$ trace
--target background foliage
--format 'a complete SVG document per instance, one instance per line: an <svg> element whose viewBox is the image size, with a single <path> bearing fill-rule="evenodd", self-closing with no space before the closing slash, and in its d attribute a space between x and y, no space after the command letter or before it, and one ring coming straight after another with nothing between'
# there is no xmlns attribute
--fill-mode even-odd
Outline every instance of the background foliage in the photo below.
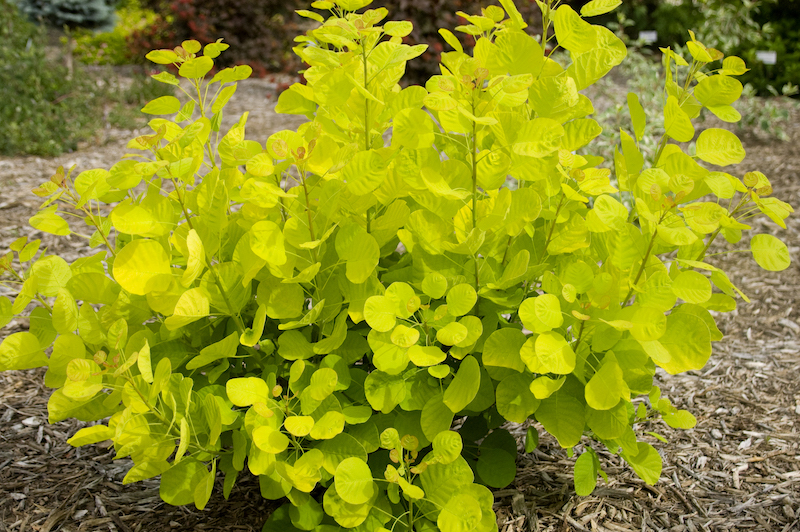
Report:
<svg viewBox="0 0 800 532"><path fill-rule="evenodd" d="M743 83L752 85L756 92L764 97L779 92L788 84L797 85L800 80L800 50L797 29L800 24L800 2L793 0L681 0L674 2L664 2L656 0L631 0L623 2L615 16L608 16L603 20L607 24L621 24L630 39L635 40L641 30L656 30L658 34L658 46L681 47L686 37L686 28L693 29L700 40L726 53L739 56L746 60L751 70L740 78ZM778 64L773 66L763 64L756 59L756 50L773 50L778 52Z"/></svg>
<svg viewBox="0 0 800 532"><path fill-rule="evenodd" d="M0 154L29 153L43 155L56 155L66 150L74 149L79 141L88 137L102 112L93 101L98 89L84 77L79 75L69 78L67 69L62 61L47 59L45 49L45 30L33 24L19 14L15 4L9 0L0 0L0 108L0 120L4 124L0 131Z"/></svg>
<svg viewBox="0 0 800 532"><path fill-rule="evenodd" d="M291 53L292 38L302 31L300 26L301 18L293 12L304 5L300 0L268 0L256 2L241 2L229 0L144 0L141 5L158 13L159 18L147 28L134 32L128 41L133 55L142 61L146 53L154 48L175 46L185 39L196 39L204 45L221 37L233 46L228 57L222 59L222 66L234 64L250 64L261 76L268 71L277 72L294 72L300 66Z"/></svg>
<svg viewBox="0 0 800 532"><path fill-rule="evenodd" d="M148 31L160 24L162 20L154 11L143 8L138 0L128 0L120 5L117 10L117 22L111 31L96 31L85 29L77 29L72 35L75 41L74 55L81 61L87 64L100 65L122 65L143 63L143 55L137 55L137 51L131 47L133 35Z"/></svg>
<svg viewBox="0 0 800 532"><path fill-rule="evenodd" d="M80 142L92 139L98 130L108 125L124 129L134 129L145 124L138 109L148 100L174 92L172 87L159 83L144 75L134 75L131 83L127 84L117 73L102 69L89 72L76 62L72 70L67 67L67 43L60 47L49 46L46 27L36 25L19 13L14 3L8 0L0 0L0 113L4 126L0 130L0 153L4 155L29 154L54 156L66 151L75 150Z"/></svg>
<svg viewBox="0 0 800 532"><path fill-rule="evenodd" d="M33 20L42 20L51 25L57 27L67 26L71 28L86 28L107 31L112 30L116 22L115 10L118 0L16 0L22 13L26 15Z"/></svg>

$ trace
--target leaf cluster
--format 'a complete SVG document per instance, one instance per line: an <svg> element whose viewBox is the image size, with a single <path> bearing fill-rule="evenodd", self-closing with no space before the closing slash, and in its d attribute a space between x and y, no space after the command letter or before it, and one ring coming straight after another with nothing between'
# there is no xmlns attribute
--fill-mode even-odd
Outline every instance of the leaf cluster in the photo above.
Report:
<svg viewBox="0 0 800 532"><path fill-rule="evenodd" d="M744 63L690 39L691 61L664 48L667 75L663 98L664 134L652 159L645 160L638 145L649 123L634 93L627 97L631 123L614 152L614 175L590 149L602 128L584 91L622 61L627 49L613 33L584 19L615 8L617 0L593 0L580 11L539 1L543 24L569 53L569 64L559 64L545 46L524 31L527 24L510 0L470 16L458 30L477 38L471 52L446 28L439 34L452 47L425 86L400 87L407 63L424 54L426 46L403 44L413 24L389 20L386 8L365 9L369 0L319 0L298 14L318 23L296 41L295 51L307 65L305 80L281 94L276 110L309 118L299 129L279 131L262 142L246 138L247 112L226 132L221 126L225 106L251 68L238 66L209 75L227 44L186 41L178 48L152 51L149 60L178 70L153 77L184 92L184 100L164 95L145 106L153 133L129 141L130 154L111 168L58 173L33 191L45 201L30 223L42 232L86 238L98 253L69 264L21 238L0 264L20 293L14 301L0 299L7 320L36 301L29 332L12 334L0 346L0 371L48 365L50 419L109 420L79 431L70 441L76 446L112 439L117 456L133 458L125 483L161 475L161 496L168 504L206 506L218 471L223 473L226 498L243 470L258 476L263 497L289 500L265 525L265 530L429 530L478 532L496 530L490 487L503 487L515 480L516 441L502 424L536 421L566 449L584 448L575 466L576 492L586 495L605 474L590 442L605 445L651 485L661 476L661 456L641 433L657 422L689 429L696 419L673 406L652 383L657 366L672 374L703 368L721 334L710 311L731 312L743 295L724 272L707 261L707 250L719 235L734 244L742 240L748 219L761 213L783 228L792 207L774 197L766 175L752 171L740 179L721 170L745 158L741 142L727 130L709 129L696 136L692 121L703 108L733 122ZM749 247L757 263L771 272L789 267L788 249L775 236L752 236ZM532 425L524 448L530 453L539 440Z"/></svg>

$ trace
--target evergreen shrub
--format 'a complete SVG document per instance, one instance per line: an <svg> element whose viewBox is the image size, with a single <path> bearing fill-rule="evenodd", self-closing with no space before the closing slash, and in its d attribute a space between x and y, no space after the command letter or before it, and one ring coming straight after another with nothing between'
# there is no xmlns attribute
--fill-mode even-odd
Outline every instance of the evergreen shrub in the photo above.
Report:
<svg viewBox="0 0 800 532"><path fill-rule="evenodd" d="M106 31L112 31L116 20L115 13L115 6L119 0L17 0L20 10L30 18L37 21L41 20L57 28L65 26L72 28L85 28Z"/></svg>
<svg viewBox="0 0 800 532"><path fill-rule="evenodd" d="M763 214L781 228L793 208L773 196L767 176L753 170L741 179L723 171L746 156L738 137L723 129L708 129L696 136L692 120L705 107L733 122L745 64L691 39L688 58L666 49L665 132L651 161L636 146L649 124L634 93L628 96L631 126L623 132L610 169L590 151L601 130L584 91L623 60L627 49L613 33L584 19L614 9L619 0L593 0L580 10L540 1L544 28L551 27L572 60L560 65L532 36L511 0L469 16L459 30L477 37L470 54L446 28L440 33L451 48L425 86L399 87L407 63L423 54L426 46L402 44L413 25L387 19L386 8L367 9L368 0L319 0L300 14L318 23L294 48L308 66L305 79L280 95L277 111L305 115L309 122L258 141L246 138L247 112L226 132L219 127L226 106L249 67L224 68L206 80L227 44L191 41L147 55L156 64L173 65L190 90L184 103L168 95L145 105L153 132L129 141L131 154L111 168L57 173L33 191L45 201L31 225L56 235L83 235L98 252L70 263L21 238L1 263L20 292L15 300L0 299L6 321L34 304L30 331L11 334L0 346L0 371L47 366L50 422L71 417L94 422L69 439L76 446L112 439L117 457L133 459L125 484L161 475L160 494L168 504L206 506L221 471L226 498L241 473L257 474L263 497L288 500L265 524L265 531L318 530L482 532L496 530L492 491L514 482L517 443L504 424L530 422L525 452L537 446L539 426L576 452L575 491L587 495L605 473L595 449L605 445L649 484L657 483L663 463L653 443L659 423L690 429L696 418L673 405L652 382L657 366L672 374L703 368L713 343L723 338L710 311L732 312L743 295L725 273L706 260L709 247L720 236L734 245L744 240L750 217ZM747 236L744 245L763 269L777 272L789 266L788 248L774 235ZM178 76L161 72L155 79L178 86Z"/></svg>

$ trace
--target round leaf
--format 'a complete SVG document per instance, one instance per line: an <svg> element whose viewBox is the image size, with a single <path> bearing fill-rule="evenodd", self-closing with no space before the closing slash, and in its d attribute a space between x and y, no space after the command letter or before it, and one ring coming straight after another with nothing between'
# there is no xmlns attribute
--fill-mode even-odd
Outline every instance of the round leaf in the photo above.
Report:
<svg viewBox="0 0 800 532"><path fill-rule="evenodd" d="M284 426L289 433L297 437L304 437L310 433L314 425L314 419L310 416L290 416L284 422Z"/></svg>
<svg viewBox="0 0 800 532"><path fill-rule="evenodd" d="M451 346L458 344L465 340L468 335L468 330L463 324L456 322L451 322L437 332L436 339L444 345Z"/></svg>
<svg viewBox="0 0 800 532"><path fill-rule="evenodd" d="M616 357L610 352L603 358L603 364L586 385L585 390L585 396L587 404L592 408L599 410L609 410L618 404L620 400L629 398L629 392L628 387L623 378L623 373L617 362Z"/></svg>
<svg viewBox="0 0 800 532"><path fill-rule="evenodd" d="M636 455L632 456L625 452L622 456L629 463L636 474L649 485L654 485L660 477L663 465L661 457L653 446L645 442L638 442L637 447L638 451Z"/></svg>
<svg viewBox="0 0 800 532"><path fill-rule="evenodd" d="M667 317L658 309L647 306L637 309L631 320L633 327L630 334L637 340L642 341L648 341L657 340L662 337L666 329Z"/></svg>
<svg viewBox="0 0 800 532"><path fill-rule="evenodd" d="M384 30L386 34L395 37L404 37L408 35L412 32L413 26L411 22L405 21L390 21L385 23Z"/></svg>
<svg viewBox="0 0 800 532"><path fill-rule="evenodd" d="M463 448L463 444L461 436L458 432L447 430L449 431L443 431L436 435L432 442L433 452L439 463L444 464L448 464L456 460L461 454Z"/></svg>
<svg viewBox="0 0 800 532"><path fill-rule="evenodd" d="M565 375L570 373L575 369L576 359L574 352L562 335L551 332L545 332L537 337L535 344L535 353L541 365L542 373L553 373L561 375Z"/></svg>
<svg viewBox="0 0 800 532"><path fill-rule="evenodd" d="M413 345L408 350L408 356L413 364L419 367L424 367L436 365L444 361L447 355L437 346L427 346Z"/></svg>
<svg viewBox="0 0 800 532"><path fill-rule="evenodd" d="M711 354L711 339L708 325L699 317L686 313L672 313L667 319L667 328L663 337L654 343L660 343L669 357L654 359L657 364L673 375L687 371L701 369L707 362ZM652 359L653 354L649 353Z"/></svg>
<svg viewBox="0 0 800 532"><path fill-rule="evenodd" d="M284 451L288 446L289 442L289 438L281 432L269 426L262 426L253 430L252 436L254 444L261 450L271 454L278 454Z"/></svg>
<svg viewBox="0 0 800 532"><path fill-rule="evenodd" d="M531 415L536 411L540 403L530 391L530 377L525 375L517 374L508 376L497 385L496 394L496 404L498 412L507 420L517 423L522 423Z"/></svg>
<svg viewBox="0 0 800 532"><path fill-rule="evenodd" d="M203 463L191 458L186 458L162 473L159 491L161 498L169 504L180 506L193 503L195 499L194 495L195 489L208 474L208 471Z"/></svg>
<svg viewBox="0 0 800 532"><path fill-rule="evenodd" d="M135 295L145 295L151 292L165 290L172 280L169 257L163 246L155 240L142 239L131 242L118 253L113 266L113 275L122 288Z"/></svg>
<svg viewBox="0 0 800 532"><path fill-rule="evenodd" d="M472 286L466 283L462 283L453 287L448 293L446 297L448 313L454 316L462 316L468 313L474 306L477 301L477 294Z"/></svg>
<svg viewBox="0 0 800 532"><path fill-rule="evenodd" d="M680 273L674 280L672 286L672 290L674 294L688 303L701 304L709 300L712 294L711 284L707 277L696 271L688 270Z"/></svg>
<svg viewBox="0 0 800 532"><path fill-rule="evenodd" d="M335 389L338 382L338 375L334 369L328 368L322 368L315 371L311 377L310 384L302 393L309 393L312 398L316 401L322 401L330 395Z"/></svg>
<svg viewBox="0 0 800 532"><path fill-rule="evenodd" d="M252 250L259 257L267 262L276 266L280 266L286 263L287 259L285 251L284 235L279 226L273 222L269 221L260 221L253 225L250 231L250 242Z"/></svg>
<svg viewBox="0 0 800 532"><path fill-rule="evenodd" d="M450 373L450 367L446 365L437 365L435 366L428 367L428 373L435 378L440 379L447 377Z"/></svg>
<svg viewBox="0 0 800 532"><path fill-rule="evenodd" d="M395 310L395 306L392 301L385 296L371 296L366 301L364 305L364 317L371 328L380 332L387 332L393 329L396 323Z"/></svg>
<svg viewBox="0 0 800 532"><path fill-rule="evenodd" d="M425 277L421 286L423 293L434 299L438 299L444 296L447 289L447 280L443 275L437 272L430 272Z"/></svg>
<svg viewBox="0 0 800 532"><path fill-rule="evenodd" d="M733 133L724 129L710 128L702 132L699 136L696 143L696 151L697 157L704 161L715 165L722 166L737 164L743 161L745 157L745 151L739 138Z"/></svg>
<svg viewBox="0 0 800 532"><path fill-rule="evenodd" d="M146 104L140 111L144 113L154 115L167 115L177 113L181 107L180 101L175 96L162 96Z"/></svg>
<svg viewBox="0 0 800 532"><path fill-rule="evenodd" d="M213 68L214 64L213 60L210 57L202 56L190 59L182 64L179 69L179 75L185 78L195 79L204 77Z"/></svg>
<svg viewBox="0 0 800 532"><path fill-rule="evenodd" d="M371 499L375 491L375 487L371 471L368 465L361 458L351 457L342 461L337 468L334 477L336 491L343 500L351 504L363 504Z"/></svg>
<svg viewBox="0 0 800 532"><path fill-rule="evenodd" d="M228 380L226 384L226 391L228 397L235 406L250 406L255 403L260 402L264 402L269 396L269 389L266 383L263 379L251 377L245 378L237 378Z"/></svg>
<svg viewBox="0 0 800 532"><path fill-rule="evenodd" d="M566 377L562 377L557 379L552 379L547 376L540 376L533 381L530 386L530 390L534 395L536 399L545 399L560 389L566 380Z"/></svg>
<svg viewBox="0 0 800 532"><path fill-rule="evenodd" d="M273 163L268 153L264 152L259 154L258 154L249 160L246 165L247 172L255 176L264 177L271 175L275 169Z"/></svg>
<svg viewBox="0 0 800 532"><path fill-rule="evenodd" d="M459 412L472 402L480 388L480 367L475 357L470 355L463 359L456 375L444 393L443 400L445 404L453 413Z"/></svg>
<svg viewBox="0 0 800 532"><path fill-rule="evenodd" d="M437 524L441 532L470 532L476 529L480 523L483 516L483 513L477 500L471 496L466 494L455 494L442 509L437 520Z"/></svg>
<svg viewBox="0 0 800 532"><path fill-rule="evenodd" d="M777 238L771 235L765 234L755 235L751 240L751 251L756 262L764 269L768 271L783 271L790 265L791 261L787 246Z"/></svg>
<svg viewBox="0 0 800 532"><path fill-rule="evenodd" d="M580 496L585 496L590 495L596 486L597 482L597 470L594 457L591 452L585 452L577 458L574 467L574 481L576 494Z"/></svg>
<svg viewBox="0 0 800 532"><path fill-rule="evenodd" d="M414 328L410 328L400 324L395 327L391 334L391 340L394 345L403 348L407 348L416 344L419 339L420 334L418 330Z"/></svg>
<svg viewBox="0 0 800 532"><path fill-rule="evenodd" d="M544 294L534 299L535 314L539 320L551 329L560 327L563 322L563 315L562 315L559 301L557 297L551 294Z"/></svg>

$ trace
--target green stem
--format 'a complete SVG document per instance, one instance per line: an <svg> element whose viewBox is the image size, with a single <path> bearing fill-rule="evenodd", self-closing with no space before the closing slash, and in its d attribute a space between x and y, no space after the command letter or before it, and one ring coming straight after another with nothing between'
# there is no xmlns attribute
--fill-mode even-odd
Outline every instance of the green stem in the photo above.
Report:
<svg viewBox="0 0 800 532"><path fill-rule="evenodd" d="M83 205L79 208L83 213L87 215L92 225L96 227L108 249L114 257L116 256L116 252L108 240L107 236L103 231L101 225L95 218L93 213ZM67 190L67 193L74 202L77 207L78 202L79 204L80 199L75 197L71 191ZM98 207L99 210L99 204Z"/></svg>
<svg viewBox="0 0 800 532"><path fill-rule="evenodd" d="M473 121L472 128L472 147L471 151L472 173L472 225L474 231L477 227L477 152L477 124ZM480 285L479 276L479 271L478 258L476 253L473 257L475 272L475 291L479 290ZM475 106L473 101L472 110L474 116L475 110Z"/></svg>
<svg viewBox="0 0 800 532"><path fill-rule="evenodd" d="M706 253L714 241L721 231L722 227L718 227L716 231L712 234L696 260L700 261L704 258ZM733 217L739 212L741 208L747 204L746 200L747 196L742 196L742 197L736 207L731 211L729 210L728 216Z"/></svg>
<svg viewBox="0 0 800 532"><path fill-rule="evenodd" d="M476 152L477 134L477 124L473 122L471 158L472 160L472 219L473 229L477 228L477 162L476 158L477 156ZM473 114L475 110L475 108L473 104Z"/></svg>
<svg viewBox="0 0 800 532"><path fill-rule="evenodd" d="M657 234L657 226L652 236L649 244L642 261L641 265L634 281L626 296L622 302L623 305L628 301L634 292L634 288L638 283L644 271L651 252L654 246Z"/></svg>
<svg viewBox="0 0 800 532"><path fill-rule="evenodd" d="M552 238L557 221L559 215L564 203L564 196L563 191L560 196L559 203L556 210L554 219L549 230L542 252L537 262L541 264L541 261L547 253L547 249Z"/></svg>
<svg viewBox="0 0 800 532"><path fill-rule="evenodd" d="M300 169L301 177L301 181L304 191L306 210L310 237L312 241L316 240L313 224L313 219L311 211L310 202L305 172ZM318 258L316 248L310 249L314 263L318 262Z"/></svg>
<svg viewBox="0 0 800 532"><path fill-rule="evenodd" d="M573 349L575 351L577 351L577 349L580 344L584 330L585 325L586 321L582 320L581 319L581 323L576 343Z"/></svg>
<svg viewBox="0 0 800 532"><path fill-rule="evenodd" d="M698 261L702 261L707 251L715 239L721 231L721 226L712 234L696 260Z"/></svg>
<svg viewBox="0 0 800 532"><path fill-rule="evenodd" d="M653 160L653 166L656 167L661 155L667 144L668 138L666 134L664 134L661 139L658 146L655 156Z"/></svg>
<svg viewBox="0 0 800 532"><path fill-rule="evenodd" d="M508 253L510 249L510 246L513 240L513 237L509 236L501 264L503 267L506 263L508 258Z"/></svg>
<svg viewBox="0 0 800 532"><path fill-rule="evenodd" d="M365 143L364 143L366 151L370 150L370 138L369 115L369 99L365 97L364 126ZM368 78L367 55L364 41L362 40L363 73L364 79L364 88L368 93Z"/></svg>
<svg viewBox="0 0 800 532"><path fill-rule="evenodd" d="M240 335L245 332L245 327L238 313L235 313L227 293L225 290L217 273L213 268L211 263L207 256L205 256L205 265L213 277L216 285L224 301ZM187 223L190 229L194 230L191 220L178 184L173 177L170 177Z"/></svg>
<svg viewBox="0 0 800 532"><path fill-rule="evenodd" d="M286 216L286 211L283 197L279 197L280 208L281 212L281 218L285 225L287 217ZM281 182L281 178L280 174L275 176L276 184L279 189L282 189Z"/></svg>

